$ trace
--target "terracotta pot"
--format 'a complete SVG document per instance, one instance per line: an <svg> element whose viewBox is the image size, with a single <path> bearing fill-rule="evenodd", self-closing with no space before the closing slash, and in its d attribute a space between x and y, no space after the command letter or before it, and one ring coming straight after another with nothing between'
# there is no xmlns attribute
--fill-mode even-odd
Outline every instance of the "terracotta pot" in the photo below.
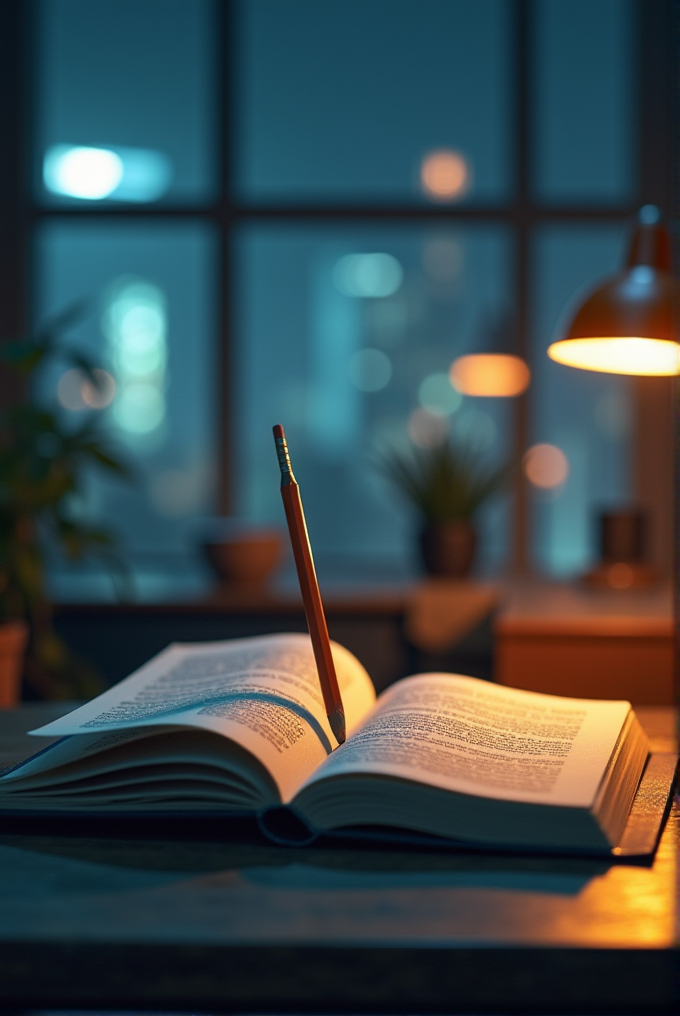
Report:
<svg viewBox="0 0 680 1016"><path fill-rule="evenodd" d="M21 682L24 653L28 639L28 625L23 621L18 620L0 624L0 709L15 706L20 702Z"/></svg>
<svg viewBox="0 0 680 1016"><path fill-rule="evenodd" d="M282 535L274 530L254 530L217 541L207 541L202 544L206 557L221 580L225 582L253 586L262 585L272 574L280 562L282 551Z"/></svg>
<svg viewBox="0 0 680 1016"><path fill-rule="evenodd" d="M477 539L475 528L468 520L456 519L439 523L427 524L420 532L420 547L422 558L426 571L432 575L463 578L469 573L474 559Z"/></svg>

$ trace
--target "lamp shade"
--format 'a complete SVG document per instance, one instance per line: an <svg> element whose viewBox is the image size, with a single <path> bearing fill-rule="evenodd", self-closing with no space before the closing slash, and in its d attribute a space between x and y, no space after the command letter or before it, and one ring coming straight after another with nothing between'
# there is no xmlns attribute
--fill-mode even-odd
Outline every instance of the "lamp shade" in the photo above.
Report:
<svg viewBox="0 0 680 1016"><path fill-rule="evenodd" d="M658 211L647 206L641 211L641 219L634 233L625 269L591 291L577 309L562 337L548 348L548 356L560 363L589 370L633 375L670 376L680 374L680 348L675 314L679 295L678 284L671 273L670 238L667 230L658 220Z"/></svg>

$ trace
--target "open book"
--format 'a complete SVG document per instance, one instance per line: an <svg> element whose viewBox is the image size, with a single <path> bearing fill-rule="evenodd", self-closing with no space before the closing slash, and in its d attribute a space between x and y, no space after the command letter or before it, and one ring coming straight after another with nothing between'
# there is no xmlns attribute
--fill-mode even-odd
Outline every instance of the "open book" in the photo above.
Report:
<svg viewBox="0 0 680 1016"><path fill-rule="evenodd" d="M401 680L376 698L370 678L356 658L336 643L333 652L346 713L348 740L337 749L325 715L310 640L304 635L272 635L257 638L170 646L136 672L88 704L31 733L62 738L0 777L0 811L72 813L256 813L263 817L293 813L312 832L397 829L460 841L508 847L608 852L619 843L648 758L648 741L628 702L567 699L511 689L457 674L423 674Z"/></svg>

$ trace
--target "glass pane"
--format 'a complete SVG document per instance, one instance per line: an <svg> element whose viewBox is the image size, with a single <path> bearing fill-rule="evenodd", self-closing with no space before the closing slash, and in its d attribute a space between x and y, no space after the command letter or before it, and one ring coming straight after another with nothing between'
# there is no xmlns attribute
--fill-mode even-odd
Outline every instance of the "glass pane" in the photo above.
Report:
<svg viewBox="0 0 680 1016"><path fill-rule="evenodd" d="M244 228L238 240L239 350L235 381L239 508L243 515L258 521L282 521L271 427L279 421L286 427L317 559L357 576L392 567L406 571L415 565L413 550L418 521L379 473L375 460L386 447L407 447L410 438L423 445L448 432L481 441L491 462L510 452L513 400L459 397L447 380L451 360L484 344L488 319L509 309L508 237L501 227L460 228L260 226ZM481 568L501 565L508 546L507 505L497 502L480 516Z"/></svg>
<svg viewBox="0 0 680 1016"><path fill-rule="evenodd" d="M236 185L242 197L252 201L385 201L452 200L497 201L507 197L510 185L511 84L509 80L510 4L501 0L370 0L273 0L247 0L238 5L238 88L240 115L237 134ZM424 160L430 155L425 192L421 178Z"/></svg>
<svg viewBox="0 0 680 1016"><path fill-rule="evenodd" d="M536 196L547 202L625 202L631 198L636 182L635 160L634 95L636 63L633 45L633 5L630 0L542 0L531 5L535 15L535 152Z"/></svg>
<svg viewBox="0 0 680 1016"><path fill-rule="evenodd" d="M191 203L211 200L215 190L214 6L205 0L41 0L38 11L37 180L38 197L49 203L107 201Z"/></svg>
<svg viewBox="0 0 680 1016"><path fill-rule="evenodd" d="M114 380L111 403L95 411L81 378L61 364L42 379L42 396L56 401L76 425L94 411L101 412L103 428L133 470L133 482L112 480L93 470L80 511L118 531L123 549L133 555L176 555L187 549L194 536L192 518L214 512L217 382L215 369L214 268L216 245L211 230L199 224L52 223L42 226L37 243L39 285L37 321L77 300L85 300L85 313L81 323L64 337L70 345L88 350Z"/></svg>
<svg viewBox="0 0 680 1016"><path fill-rule="evenodd" d="M631 495L631 456L632 392L629 378L587 371L556 364L545 355L566 309L583 296L583 287L590 288L620 267L624 234L622 226L598 226L546 226L537 234L534 251L537 279L536 329L533 341L532 442L554 446L566 457L567 478L561 483L560 459L545 462L544 487L533 486L533 520L532 533L534 562L541 570L561 577L585 571L599 557L596 539L597 514L602 510L622 506Z"/></svg>

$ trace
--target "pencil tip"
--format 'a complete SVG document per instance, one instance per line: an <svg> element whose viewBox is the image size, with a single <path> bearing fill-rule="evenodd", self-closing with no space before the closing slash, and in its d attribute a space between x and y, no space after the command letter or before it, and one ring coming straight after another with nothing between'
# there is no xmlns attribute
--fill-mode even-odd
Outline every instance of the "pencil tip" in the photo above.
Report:
<svg viewBox="0 0 680 1016"><path fill-rule="evenodd" d="M339 744L343 744L346 739L346 727L344 714L340 709L336 709L328 717L331 729Z"/></svg>

